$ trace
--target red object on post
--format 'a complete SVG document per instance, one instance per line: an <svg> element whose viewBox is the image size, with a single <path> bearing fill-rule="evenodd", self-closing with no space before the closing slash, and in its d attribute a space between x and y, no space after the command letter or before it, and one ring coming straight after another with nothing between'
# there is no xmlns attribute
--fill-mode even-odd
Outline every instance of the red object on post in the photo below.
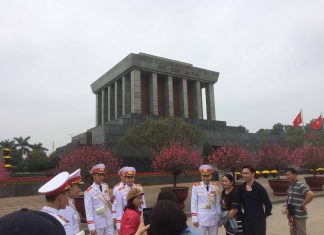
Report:
<svg viewBox="0 0 324 235"><path fill-rule="evenodd" d="M302 115L301 110L295 119L294 118L293 124L294 128L297 128L302 122Z"/></svg>
<svg viewBox="0 0 324 235"><path fill-rule="evenodd" d="M311 128L314 130L318 130L322 128L323 124L322 113L315 121L311 123Z"/></svg>

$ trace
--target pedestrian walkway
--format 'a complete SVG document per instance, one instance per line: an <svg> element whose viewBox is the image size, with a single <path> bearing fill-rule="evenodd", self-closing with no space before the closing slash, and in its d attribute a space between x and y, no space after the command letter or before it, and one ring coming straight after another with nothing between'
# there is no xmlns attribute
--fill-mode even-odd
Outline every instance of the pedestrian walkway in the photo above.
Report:
<svg viewBox="0 0 324 235"><path fill-rule="evenodd" d="M286 200L286 196L274 196L271 189L268 184L267 179L258 179L257 181L263 185L268 192L270 199L274 205L274 210L273 215L269 217L268 224L268 235L279 235L290 234L283 232L288 231L288 227L287 222L285 217L281 215L281 208ZM45 204L45 200L43 196L39 195L34 196L15 197L7 198L0 198L0 217L14 211L18 210L22 208L28 208L38 210ZM324 191L320 192L315 192L317 198L310 204L309 209L310 218L308 221L308 226L310 230L315 232L309 232L310 235L324 235L324 228L321 224L324 220L324 196ZM148 207L152 207L155 203L157 198L158 193L160 192L160 188L164 187L173 186L171 185L156 185L152 186L144 186L145 197L146 201ZM189 187L189 194L187 199L185 202L185 212L190 218L190 201L191 189L192 183L183 183L176 186L185 186ZM191 218L188 219L188 224L191 224ZM303 176L299 176L299 179L303 181Z"/></svg>
<svg viewBox="0 0 324 235"><path fill-rule="evenodd" d="M307 235L324 235L324 228L323 224L324 218L324 197L316 197L307 207L309 213L309 217L307 220ZM282 203L273 205L272 215L268 217L267 222L267 235L290 235L289 230L288 221L285 215L282 215L281 211L282 209ZM225 235L225 231L224 227L220 227L219 230L218 235ZM192 227L191 217L188 217L187 224Z"/></svg>

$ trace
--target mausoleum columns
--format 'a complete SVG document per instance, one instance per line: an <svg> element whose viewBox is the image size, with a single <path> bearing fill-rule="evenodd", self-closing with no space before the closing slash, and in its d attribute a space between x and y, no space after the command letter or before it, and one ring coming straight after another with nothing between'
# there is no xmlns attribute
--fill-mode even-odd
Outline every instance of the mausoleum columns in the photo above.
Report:
<svg viewBox="0 0 324 235"><path fill-rule="evenodd" d="M200 81L195 81L194 84L194 92L193 97L194 95L193 102L193 114L194 118L199 119L203 119L202 99L201 85Z"/></svg>
<svg viewBox="0 0 324 235"><path fill-rule="evenodd" d="M213 83L208 83L206 86L206 102L207 120L216 120L215 115L215 107L214 92Z"/></svg>
<svg viewBox="0 0 324 235"><path fill-rule="evenodd" d="M114 112L115 116L114 119L117 119L118 115L118 81L115 81L114 84L115 93L114 91L115 98L114 99L115 103L114 108L115 106L115 110Z"/></svg>
<svg viewBox="0 0 324 235"><path fill-rule="evenodd" d="M108 94L108 90L109 89L105 88L101 91L102 97L102 124L106 122L108 122L108 97L107 99Z"/></svg>
<svg viewBox="0 0 324 235"><path fill-rule="evenodd" d="M102 124L101 117L102 119L102 107L101 102L102 104L102 100L101 96L102 96L101 92L100 92L96 94L96 124L98 125Z"/></svg>
<svg viewBox="0 0 324 235"><path fill-rule="evenodd" d="M133 70L116 79L96 93L96 124L99 125L110 122L112 120L117 119L131 113L160 116L163 117L176 117L199 119L203 119L202 88L206 88L206 111L208 120L215 120L215 107L213 83L208 83L185 77L175 77L168 75L155 73L151 73L146 71Z"/></svg>
<svg viewBox="0 0 324 235"><path fill-rule="evenodd" d="M110 102L108 103L109 105L109 120L111 120L115 119L115 83L113 83L108 86L108 91Z"/></svg>
<svg viewBox="0 0 324 235"><path fill-rule="evenodd" d="M158 90L157 75L156 73L152 73L149 79L149 106L150 114L153 115L158 115Z"/></svg>
<svg viewBox="0 0 324 235"><path fill-rule="evenodd" d="M182 78L180 81L179 92L180 99L179 103L180 107L180 113L182 117L187 118L188 118L188 97L187 93L188 93L187 83L187 79Z"/></svg>
<svg viewBox="0 0 324 235"><path fill-rule="evenodd" d="M140 70L134 70L132 71L131 72L131 77L130 75L131 81L131 113L141 113L141 74Z"/></svg>
<svg viewBox="0 0 324 235"><path fill-rule="evenodd" d="M166 116L171 117L175 116L174 115L173 98L173 80L172 76L168 76L166 79L165 84L165 108Z"/></svg>

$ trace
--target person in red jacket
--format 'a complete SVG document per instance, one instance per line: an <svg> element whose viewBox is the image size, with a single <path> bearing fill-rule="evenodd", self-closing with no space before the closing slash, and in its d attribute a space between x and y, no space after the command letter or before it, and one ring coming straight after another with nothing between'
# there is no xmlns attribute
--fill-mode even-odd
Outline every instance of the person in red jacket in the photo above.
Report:
<svg viewBox="0 0 324 235"><path fill-rule="evenodd" d="M137 187L134 187L129 190L126 198L127 202L127 204L125 208L125 211L122 217L121 222L120 235L135 235L141 221L141 212L138 207L142 204L142 198L144 193L143 193L141 189Z"/></svg>

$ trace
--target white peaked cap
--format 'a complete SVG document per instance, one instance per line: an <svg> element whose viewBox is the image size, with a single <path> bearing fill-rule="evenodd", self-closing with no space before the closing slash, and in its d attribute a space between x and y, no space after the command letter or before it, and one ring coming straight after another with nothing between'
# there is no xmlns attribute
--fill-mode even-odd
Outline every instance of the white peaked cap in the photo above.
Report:
<svg viewBox="0 0 324 235"><path fill-rule="evenodd" d="M120 170L119 168L118 175L121 176L123 175L125 170L127 167L128 166L126 166L122 167Z"/></svg>
<svg viewBox="0 0 324 235"><path fill-rule="evenodd" d="M56 195L68 189L69 187L68 178L69 180L69 173L67 172L61 172L46 183L40 188L39 188L38 192L42 194L47 196Z"/></svg>
<svg viewBox="0 0 324 235"><path fill-rule="evenodd" d="M92 167L90 171L90 174L99 173L105 173L105 165L101 163L99 164L98 164Z"/></svg>
<svg viewBox="0 0 324 235"><path fill-rule="evenodd" d="M126 176L127 175L134 176L136 173L136 169L133 167L126 167L124 170L124 171L123 175Z"/></svg>
<svg viewBox="0 0 324 235"><path fill-rule="evenodd" d="M200 173L206 175L208 175L214 172L214 168L212 166L208 165L201 165L199 168Z"/></svg>
<svg viewBox="0 0 324 235"><path fill-rule="evenodd" d="M80 168L78 169L69 175L69 183L70 185L75 184L83 184L83 183L81 179L81 170Z"/></svg>

